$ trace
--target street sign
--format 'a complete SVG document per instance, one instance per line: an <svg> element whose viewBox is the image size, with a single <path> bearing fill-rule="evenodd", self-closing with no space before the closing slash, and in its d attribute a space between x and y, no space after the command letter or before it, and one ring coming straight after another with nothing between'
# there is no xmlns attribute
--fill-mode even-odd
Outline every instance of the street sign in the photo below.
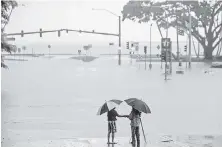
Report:
<svg viewBox="0 0 222 147"><path fill-rule="evenodd" d="M158 51L160 48L159 44L157 47Z"/></svg>
<svg viewBox="0 0 222 147"><path fill-rule="evenodd" d="M161 43L162 49L168 50L169 48L170 50L171 44L170 38L163 38L161 39Z"/></svg>
<svg viewBox="0 0 222 147"><path fill-rule="evenodd" d="M112 43L109 43L110 46L114 45L114 43L110 42Z"/></svg>

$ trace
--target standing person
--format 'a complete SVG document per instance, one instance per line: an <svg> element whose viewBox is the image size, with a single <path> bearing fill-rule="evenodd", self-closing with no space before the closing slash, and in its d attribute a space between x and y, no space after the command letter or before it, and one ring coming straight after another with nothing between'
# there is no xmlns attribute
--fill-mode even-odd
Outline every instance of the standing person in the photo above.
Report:
<svg viewBox="0 0 222 147"><path fill-rule="evenodd" d="M130 126L131 124L131 128L132 142L132 146L135 147L136 145L136 139L137 141L137 147L140 147L140 134L139 130L140 122L141 112L140 112L134 108L132 106L132 110L129 116L128 117L131 121Z"/></svg>
<svg viewBox="0 0 222 147"><path fill-rule="evenodd" d="M107 113L108 121L108 134L107 138L108 136L108 142L106 143L110 144L110 135L112 132L112 143L116 143L114 141L115 133L117 132L116 125L116 119L117 121L116 117L129 117L126 115L119 115L115 109L114 107L112 110L111 110Z"/></svg>

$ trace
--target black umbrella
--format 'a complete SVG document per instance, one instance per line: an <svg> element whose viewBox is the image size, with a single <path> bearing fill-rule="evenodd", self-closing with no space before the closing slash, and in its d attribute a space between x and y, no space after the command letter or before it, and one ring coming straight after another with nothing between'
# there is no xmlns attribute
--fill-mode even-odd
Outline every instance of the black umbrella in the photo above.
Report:
<svg viewBox="0 0 222 147"><path fill-rule="evenodd" d="M126 100L123 100L129 105L141 112L147 113L151 113L150 109L146 103L141 100L140 100L136 98L130 98Z"/></svg>
<svg viewBox="0 0 222 147"><path fill-rule="evenodd" d="M146 103L141 100L140 100L137 98L130 98L126 100L124 100L127 104L131 106L137 110L141 112L147 113L151 113L150 109ZM146 139L144 131L142 121L140 117L140 120L142 128L144 139L146 143Z"/></svg>

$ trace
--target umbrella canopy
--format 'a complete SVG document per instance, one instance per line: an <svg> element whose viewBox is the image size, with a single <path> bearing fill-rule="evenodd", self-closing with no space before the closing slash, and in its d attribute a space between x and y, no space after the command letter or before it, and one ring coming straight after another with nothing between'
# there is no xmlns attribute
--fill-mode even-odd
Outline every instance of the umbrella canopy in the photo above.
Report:
<svg viewBox="0 0 222 147"><path fill-rule="evenodd" d="M126 103L131 106L137 110L141 112L147 113L151 113L150 109L146 103L141 100L140 100L136 98L130 98L124 101L126 102Z"/></svg>
<svg viewBox="0 0 222 147"><path fill-rule="evenodd" d="M102 115L102 114L111 110L121 104L123 102L120 100L119 100L114 99L110 100L103 104L99 109L97 113L97 115Z"/></svg>

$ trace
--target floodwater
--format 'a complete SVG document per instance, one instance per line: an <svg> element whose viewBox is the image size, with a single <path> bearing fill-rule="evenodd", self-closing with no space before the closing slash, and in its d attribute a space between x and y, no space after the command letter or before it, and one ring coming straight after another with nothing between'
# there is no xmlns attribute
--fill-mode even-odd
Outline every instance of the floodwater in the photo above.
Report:
<svg viewBox="0 0 222 147"><path fill-rule="evenodd" d="M147 64L147 70L144 69L144 63L131 62L127 57L122 57L122 65L118 67L118 62L117 57L109 57L102 56L92 62L86 63L63 56L57 57L49 59L41 57L37 58L29 58L29 61L5 61L10 70L2 69L2 100L2 139L6 142L17 142L31 140L42 140L81 137L105 138L107 133L107 128L106 115L98 116L96 114L99 108L106 100L113 99L118 99L123 100L132 97L140 98L146 102L153 113L142 115L143 125L146 135L150 137L157 134L186 134L209 135L222 134L222 90L221 92L222 73L222 69L210 69L209 66L202 63L193 63L191 70L186 69L183 63L183 68L185 72L182 76L176 73L178 63L173 63L173 72L168 81L164 80L163 70L160 67L160 63L153 63L153 67L150 71ZM119 137L130 137L130 121L126 118L118 118L117 127ZM120 114L129 114L132 109L123 102L117 109Z"/></svg>

